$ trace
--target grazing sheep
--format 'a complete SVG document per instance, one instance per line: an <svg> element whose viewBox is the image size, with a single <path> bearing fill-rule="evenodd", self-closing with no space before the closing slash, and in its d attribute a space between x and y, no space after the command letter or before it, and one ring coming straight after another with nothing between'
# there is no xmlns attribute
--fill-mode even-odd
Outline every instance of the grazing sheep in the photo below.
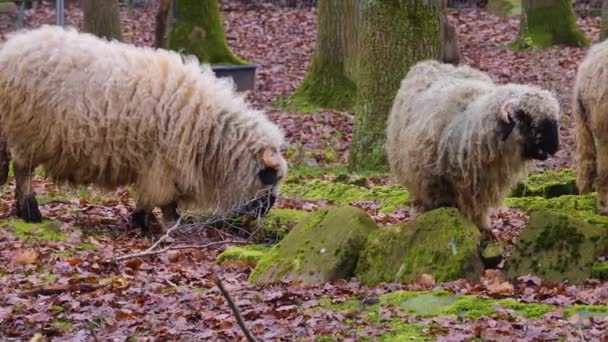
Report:
<svg viewBox="0 0 608 342"><path fill-rule="evenodd" d="M17 214L27 221L36 222L42 220L31 185L32 169L41 164L54 180L71 184L94 184L105 190L132 184L137 188L137 207L132 217L133 222L145 229L152 218L151 210L160 205L165 221L178 220L177 206L182 205L212 208L229 208L255 196L263 189L269 189L266 204L259 212L265 214L274 200L279 180L286 175L287 165L280 152L284 134L262 112L252 109L234 91L232 81L217 79L208 66L202 66L192 57L184 58L175 52L137 47L54 26L45 27L15 34L2 45L0 52L0 129L12 153L16 182Z"/></svg>
<svg viewBox="0 0 608 342"><path fill-rule="evenodd" d="M409 190L414 212L426 211L445 206L456 207L482 230L490 228L488 210L498 205L509 192L527 173L526 166L533 159L544 160L557 151L559 143L558 128L559 104L550 92L529 86L512 84L497 85L484 73L466 66L456 67L434 61L423 61L413 66L402 82L388 120L386 150L391 170L397 180Z"/></svg>

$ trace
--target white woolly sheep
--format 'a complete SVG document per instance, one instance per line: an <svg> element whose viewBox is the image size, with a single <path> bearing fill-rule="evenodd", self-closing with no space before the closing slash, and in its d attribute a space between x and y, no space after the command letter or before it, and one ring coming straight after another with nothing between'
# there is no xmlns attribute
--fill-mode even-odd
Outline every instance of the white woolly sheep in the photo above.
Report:
<svg viewBox="0 0 608 342"><path fill-rule="evenodd" d="M577 190L582 194L591 192L595 188L598 194L598 209L601 214L608 215L608 72L608 40L591 46L584 59L579 66L575 83L572 105L575 124L575 134L577 150L576 175Z"/></svg>
<svg viewBox="0 0 608 342"><path fill-rule="evenodd" d="M490 229L489 209L498 205L516 183L526 176L528 161L535 159L544 160L557 151L559 143L558 130L559 104L550 92L534 87L514 84L497 85L484 73L466 66L456 67L434 61L424 61L413 66L401 84L388 119L386 150L390 168L397 180L409 190L414 212L422 212L446 206L456 207L483 231Z"/></svg>
<svg viewBox="0 0 608 342"><path fill-rule="evenodd" d="M44 26L38 29L16 33L3 44L0 51L0 129L13 156L16 185L17 214L27 221L36 222L42 220L31 185L32 169L41 164L54 180L71 184L93 184L105 190L132 184L137 188L137 206L131 221L145 229L152 218L151 210L160 205L165 221L178 220L177 205L211 208L229 208L253 197L263 189L268 189L267 200L274 202L279 180L287 173L287 165L280 153L284 133L261 112L253 109L235 91L231 81L216 78L208 66L201 66L194 57L183 57L175 52L137 47L54 26ZM257 208L265 215L272 203L264 208Z"/></svg>

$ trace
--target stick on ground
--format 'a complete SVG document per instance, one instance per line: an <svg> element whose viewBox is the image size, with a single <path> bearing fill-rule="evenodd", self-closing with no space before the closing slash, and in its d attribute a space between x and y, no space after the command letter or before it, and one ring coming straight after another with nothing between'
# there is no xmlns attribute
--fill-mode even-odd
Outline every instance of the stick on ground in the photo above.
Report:
<svg viewBox="0 0 608 342"><path fill-rule="evenodd" d="M236 318L238 324L249 342L257 342L257 339L254 337L245 324L244 320L238 308L232 299L228 291L224 288L223 284L217 275L213 280L220 290L223 295L227 301L233 313Z"/></svg>
<svg viewBox="0 0 608 342"><path fill-rule="evenodd" d="M76 283L76 284L57 285L45 286L38 288L21 292L19 296L25 297L28 296L43 295L47 296L50 295L63 293L68 292L91 292L101 288L107 287L111 283L101 284Z"/></svg>

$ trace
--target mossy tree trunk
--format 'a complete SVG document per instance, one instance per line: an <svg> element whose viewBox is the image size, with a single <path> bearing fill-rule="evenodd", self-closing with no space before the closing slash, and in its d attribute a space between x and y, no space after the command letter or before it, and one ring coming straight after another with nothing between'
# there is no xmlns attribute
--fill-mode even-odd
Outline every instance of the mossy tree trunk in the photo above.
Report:
<svg viewBox="0 0 608 342"><path fill-rule="evenodd" d="M318 11L317 38L314 56L306 78L291 97L290 101L298 110L312 110L320 107L347 110L351 109L355 102L356 90L355 80L356 72L357 19L358 19L357 0L318 0Z"/></svg>
<svg viewBox="0 0 608 342"><path fill-rule="evenodd" d="M600 39L602 41L608 38L608 0L602 0L601 18Z"/></svg>
<svg viewBox="0 0 608 342"><path fill-rule="evenodd" d="M438 1L418 0L361 0L360 5L360 19L359 46L364 48L359 49L359 70L357 76L357 100L353 140L350 153L350 167L353 171L384 168L386 164L384 145L386 121L400 83L412 65L424 59L439 59L441 54L440 19L440 5Z"/></svg>
<svg viewBox="0 0 608 342"><path fill-rule="evenodd" d="M121 24L117 0L83 0L83 31L97 35L97 36L111 40L111 39L122 40L122 33Z"/></svg>
<svg viewBox="0 0 608 342"><path fill-rule="evenodd" d="M590 43L588 39L578 27L576 21L576 17L572 7L572 0L523 0L519 38L511 45L516 49L539 48L547 48L556 45L579 46L586 46Z"/></svg>
<svg viewBox="0 0 608 342"><path fill-rule="evenodd" d="M223 27L218 0L177 0L176 7L176 13L177 17L174 23L172 23L168 37L167 46L171 49L187 55L195 55L201 63L207 63L217 65L234 65L247 64L242 59L233 54L227 43Z"/></svg>

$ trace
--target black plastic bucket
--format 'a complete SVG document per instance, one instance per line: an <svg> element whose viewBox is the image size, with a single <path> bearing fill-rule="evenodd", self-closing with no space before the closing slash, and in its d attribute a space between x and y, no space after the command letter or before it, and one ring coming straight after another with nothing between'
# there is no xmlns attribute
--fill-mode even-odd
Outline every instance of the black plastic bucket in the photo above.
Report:
<svg viewBox="0 0 608 342"><path fill-rule="evenodd" d="M231 77L236 86L237 91L241 92L249 90L252 91L254 90L255 82L255 73L258 65L225 65L212 66L212 69L217 77L223 78L224 77Z"/></svg>

